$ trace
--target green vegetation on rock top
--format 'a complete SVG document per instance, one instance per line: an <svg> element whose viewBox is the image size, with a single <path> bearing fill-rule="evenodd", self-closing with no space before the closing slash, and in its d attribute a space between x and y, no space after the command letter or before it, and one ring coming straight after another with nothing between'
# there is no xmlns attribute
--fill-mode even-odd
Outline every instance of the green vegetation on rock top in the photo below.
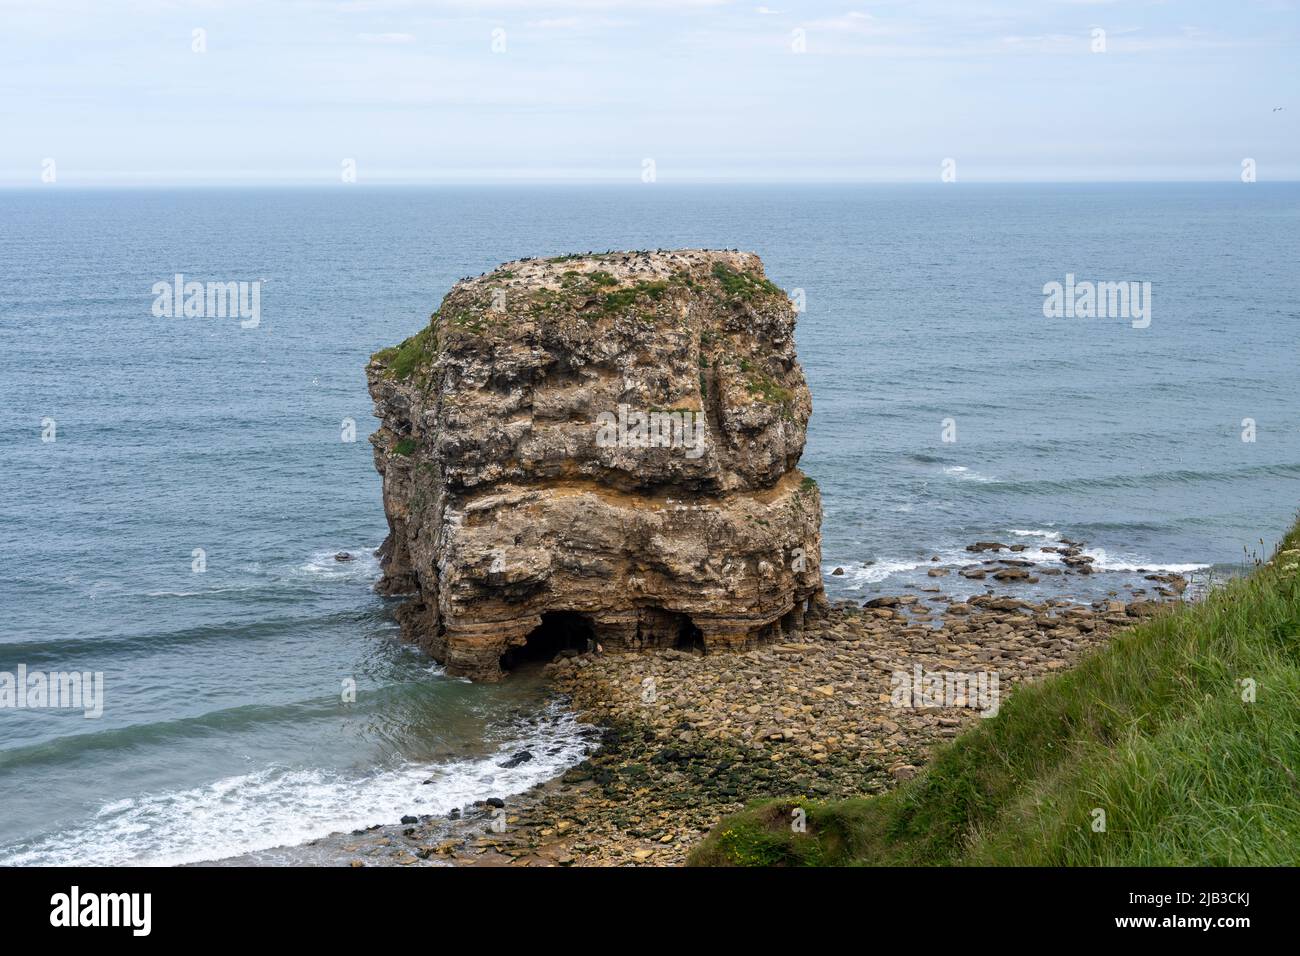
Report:
<svg viewBox="0 0 1300 956"><path fill-rule="evenodd" d="M398 345L375 352L371 359L386 366L388 376L401 380L407 380L418 367L437 353L438 347L436 313L431 324L408 338Z"/></svg>
<svg viewBox="0 0 1300 956"><path fill-rule="evenodd" d="M644 296L656 302L660 300L669 287L668 280L654 280L652 281L639 281L629 286L620 288L607 292L601 297L600 304L603 313L611 314L633 306L639 298Z"/></svg>
<svg viewBox="0 0 1300 956"><path fill-rule="evenodd" d="M781 289L769 280L751 273L738 271L720 262L713 265L712 274L719 282L726 295L748 301L760 295L784 295Z"/></svg>

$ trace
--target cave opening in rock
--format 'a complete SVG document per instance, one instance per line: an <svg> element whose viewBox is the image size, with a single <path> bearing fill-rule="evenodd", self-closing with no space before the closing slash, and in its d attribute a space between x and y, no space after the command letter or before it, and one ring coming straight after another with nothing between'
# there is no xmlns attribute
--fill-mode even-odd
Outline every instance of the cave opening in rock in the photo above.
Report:
<svg viewBox="0 0 1300 956"><path fill-rule="evenodd" d="M503 670L510 670L529 662L548 662L565 650L587 651L589 643L594 640L594 630L588 616L575 612L558 611L542 613L542 624L529 633L523 645L511 647L501 656L500 665Z"/></svg>
<svg viewBox="0 0 1300 956"><path fill-rule="evenodd" d="M696 626L688 615L681 614L679 629L674 645L675 649L703 652L705 648L702 631Z"/></svg>
<svg viewBox="0 0 1300 956"><path fill-rule="evenodd" d="M683 650L704 650L703 634L687 614L658 607L644 607L638 612L637 632L635 646L649 648L673 648Z"/></svg>

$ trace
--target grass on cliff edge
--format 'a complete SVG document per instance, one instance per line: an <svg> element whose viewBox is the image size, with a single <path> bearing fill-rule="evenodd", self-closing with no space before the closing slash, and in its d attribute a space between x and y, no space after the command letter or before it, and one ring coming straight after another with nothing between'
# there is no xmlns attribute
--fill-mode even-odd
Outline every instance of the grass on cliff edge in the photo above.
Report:
<svg viewBox="0 0 1300 956"><path fill-rule="evenodd" d="M380 362L387 366L387 375L402 380L408 379L417 368L437 352L438 344L436 321L438 316L435 312L428 326L404 340L399 345L380 350L371 356L372 360Z"/></svg>
<svg viewBox="0 0 1300 956"><path fill-rule="evenodd" d="M1205 602L1151 619L1119 635L1068 672L1018 689L1004 700L999 714L974 726L940 749L920 776L882 796L826 802L787 799L758 803L720 822L689 859L692 865L1300 865L1300 551L1300 527L1296 524L1271 562L1213 592ZM791 833L791 810L798 805L806 809L806 834ZM1243 679L1255 681L1255 702L1243 701ZM1105 810L1105 832L1094 832L1094 809Z"/></svg>

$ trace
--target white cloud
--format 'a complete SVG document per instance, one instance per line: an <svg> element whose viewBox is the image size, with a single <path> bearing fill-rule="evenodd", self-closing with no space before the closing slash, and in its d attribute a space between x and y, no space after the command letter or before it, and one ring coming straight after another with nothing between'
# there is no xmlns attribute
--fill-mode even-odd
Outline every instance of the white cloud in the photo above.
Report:
<svg viewBox="0 0 1300 956"><path fill-rule="evenodd" d="M574 16L541 19L529 22L529 26L541 30L576 32L592 29L619 25L622 21L605 17Z"/></svg>

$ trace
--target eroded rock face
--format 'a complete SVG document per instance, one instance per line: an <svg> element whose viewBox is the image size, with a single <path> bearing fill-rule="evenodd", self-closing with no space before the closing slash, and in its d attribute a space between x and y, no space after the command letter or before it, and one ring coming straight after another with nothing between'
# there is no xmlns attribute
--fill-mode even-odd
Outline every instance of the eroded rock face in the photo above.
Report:
<svg viewBox="0 0 1300 956"><path fill-rule="evenodd" d="M596 641L608 650L701 643L707 651L747 647L801 630L804 614L821 601L819 492L797 468L812 402L794 351L794 308L751 253L689 250L576 256L514 262L454 286L424 331L374 356L366 372L380 427L372 437L390 531L381 551L384 593L413 595L399 613L405 631L455 674L494 680L521 652Z"/></svg>

